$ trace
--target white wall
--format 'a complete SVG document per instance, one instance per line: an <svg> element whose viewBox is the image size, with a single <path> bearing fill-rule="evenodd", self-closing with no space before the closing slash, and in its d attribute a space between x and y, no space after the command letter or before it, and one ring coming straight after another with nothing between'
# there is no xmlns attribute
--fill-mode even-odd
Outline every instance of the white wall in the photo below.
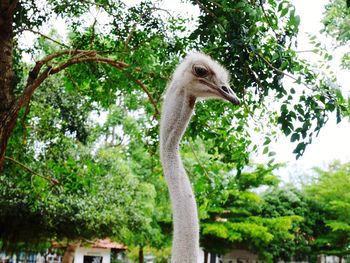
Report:
<svg viewBox="0 0 350 263"><path fill-rule="evenodd" d="M102 263L110 263L111 261L110 254L111 256L111 251L110 249L98 248L90 248L80 247L78 248L77 248L74 259L74 263L83 263L84 255L89 256L102 256Z"/></svg>

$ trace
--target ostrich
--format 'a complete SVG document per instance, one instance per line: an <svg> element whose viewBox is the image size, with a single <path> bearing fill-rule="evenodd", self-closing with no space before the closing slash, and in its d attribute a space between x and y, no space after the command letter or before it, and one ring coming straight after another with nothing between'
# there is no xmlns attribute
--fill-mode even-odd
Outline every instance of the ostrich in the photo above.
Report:
<svg viewBox="0 0 350 263"><path fill-rule="evenodd" d="M196 203L189 179L187 176L180 158L179 147L179 143L190 119L194 109L197 98L217 98L225 100L237 105L241 103L229 86L229 76L227 71L219 64L206 55L199 53L192 53L186 57L173 73L172 79L168 85L163 106L160 127L160 153L164 173L168 186L172 205L174 228L172 254L171 263L197 263L199 250L199 226Z"/></svg>

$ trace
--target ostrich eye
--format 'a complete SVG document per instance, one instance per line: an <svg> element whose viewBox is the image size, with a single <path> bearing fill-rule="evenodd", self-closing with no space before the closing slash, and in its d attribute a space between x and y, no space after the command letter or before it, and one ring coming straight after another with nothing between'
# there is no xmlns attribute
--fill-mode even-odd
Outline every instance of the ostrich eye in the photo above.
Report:
<svg viewBox="0 0 350 263"><path fill-rule="evenodd" d="M209 72L207 68L203 66L199 65L194 65L193 68L193 72L197 77L201 77L202 78L207 76Z"/></svg>

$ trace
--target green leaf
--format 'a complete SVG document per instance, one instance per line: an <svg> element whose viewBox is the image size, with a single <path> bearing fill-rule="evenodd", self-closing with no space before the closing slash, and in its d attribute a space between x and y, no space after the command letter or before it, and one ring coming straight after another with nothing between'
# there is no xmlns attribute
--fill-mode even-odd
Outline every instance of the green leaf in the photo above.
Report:
<svg viewBox="0 0 350 263"><path fill-rule="evenodd" d="M300 138L300 134L296 133L295 133L293 134L292 134L291 138L291 142L294 142L299 140Z"/></svg>

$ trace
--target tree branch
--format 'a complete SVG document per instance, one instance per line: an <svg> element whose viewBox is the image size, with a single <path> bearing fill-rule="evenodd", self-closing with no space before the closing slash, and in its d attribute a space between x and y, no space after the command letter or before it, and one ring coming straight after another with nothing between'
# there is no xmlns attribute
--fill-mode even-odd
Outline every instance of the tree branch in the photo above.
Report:
<svg viewBox="0 0 350 263"><path fill-rule="evenodd" d="M246 62L246 67L253 77L257 83L259 88L263 89L263 86L259 77L255 71L249 67L249 66Z"/></svg>
<svg viewBox="0 0 350 263"><path fill-rule="evenodd" d="M37 77L42 67L43 66L49 62L54 59L68 54L69 55L73 55L78 53L79 52L84 52L84 50L79 50L67 49L47 56L37 62L36 63L34 67L29 73L29 77L27 82L27 86L33 82Z"/></svg>
<svg viewBox="0 0 350 263"><path fill-rule="evenodd" d="M124 43L124 49L122 55L122 59L124 62L124 56L128 48L128 45L130 41L132 36L136 29L137 23L135 22L130 31Z"/></svg>
<svg viewBox="0 0 350 263"><path fill-rule="evenodd" d="M93 45L93 43L95 39L95 27L97 23L97 17L100 11L100 9L98 6L98 11L95 17L94 16L94 21L92 25L91 26L92 33L91 35L89 47L91 48Z"/></svg>
<svg viewBox="0 0 350 263"><path fill-rule="evenodd" d="M275 30L272 25L270 20L266 13L265 9L263 5L262 1L259 1L259 4L263 12L263 14L268 24L273 31L276 37L278 36L277 32Z"/></svg>
<svg viewBox="0 0 350 263"><path fill-rule="evenodd" d="M315 51L313 50L298 50L300 51L295 51L295 53L315 53Z"/></svg>
<svg viewBox="0 0 350 263"><path fill-rule="evenodd" d="M59 181L53 178L47 177L39 174L34 171L30 168L28 167L24 164L20 162L19 161L7 156L5 156L4 159L7 160L8 160L20 166L29 172L33 174L33 175L44 179L51 183L53 185L62 185Z"/></svg>
<svg viewBox="0 0 350 263"><path fill-rule="evenodd" d="M217 16L211 11L203 4L198 0L195 0L196 4L200 7L200 9L204 10L204 12L205 12L213 18L214 18L215 21L220 22Z"/></svg>
<svg viewBox="0 0 350 263"><path fill-rule="evenodd" d="M267 65L276 72L282 75L284 75L296 81L297 82L299 82L300 81L297 78L292 75L289 74L279 69L274 66L266 59L259 53L257 53L255 52L256 55L262 59L265 63ZM309 87L306 83L302 82L299 83L303 84L306 88L307 88L311 90L315 90L313 88Z"/></svg>
<svg viewBox="0 0 350 263"><path fill-rule="evenodd" d="M48 56L37 62L32 70L30 71L26 87L19 99L16 105L16 110L19 110L23 105L29 101L35 90L44 81L51 75L56 74L70 66L80 63L89 62L96 62L106 64L116 68L120 70L130 67L130 65L121 61L117 61L113 59L106 57L101 56L97 54L97 51L89 50L77 50L67 49ZM157 104L152 95L148 90L146 86L139 80L134 80L134 82L140 86L142 90L146 93L150 101L153 106L155 111L154 116L157 117L160 115ZM54 59L65 55L75 55L64 62L55 67L48 65L47 64ZM41 70L44 65L48 66L41 74L39 74Z"/></svg>
<svg viewBox="0 0 350 263"><path fill-rule="evenodd" d="M209 176L207 171L204 166L203 166L196 153L194 149L191 141L188 141L189 143L190 148L192 152L193 153L196 160L201 169L205 172L204 173L207 177L208 178L210 179L210 176Z"/></svg>
<svg viewBox="0 0 350 263"><path fill-rule="evenodd" d="M25 119L26 119L28 114L29 114L30 109L30 105L29 101L26 105L25 111L23 116L20 121L21 126L22 124L23 130L23 142L22 146L26 144L27 138L27 127L25 123Z"/></svg>
<svg viewBox="0 0 350 263"><path fill-rule="evenodd" d="M147 95L154 108L155 114L154 112L154 117L156 118L160 116L160 113L158 109L157 104L155 101L153 97L146 87L140 80L136 80L135 83L139 85L141 88Z"/></svg>
<svg viewBox="0 0 350 263"><path fill-rule="evenodd" d="M69 79L72 83L75 88L76 88L79 93L81 93L81 91L78 85L71 74L70 73L68 69L66 72L66 73Z"/></svg>
<svg viewBox="0 0 350 263"><path fill-rule="evenodd" d="M25 31L31 32L35 34L37 34L44 38L45 38L57 44L66 48L70 48L69 46L50 37L44 34L43 34L40 32L30 29L23 29L17 32L19 33Z"/></svg>
<svg viewBox="0 0 350 263"><path fill-rule="evenodd" d="M40 76L33 80L30 80L28 79L27 85L24 91L20 97L17 102L16 107L14 110L17 111L26 103L29 102L30 98L31 98L33 93L38 86L50 75L51 67L48 67Z"/></svg>

